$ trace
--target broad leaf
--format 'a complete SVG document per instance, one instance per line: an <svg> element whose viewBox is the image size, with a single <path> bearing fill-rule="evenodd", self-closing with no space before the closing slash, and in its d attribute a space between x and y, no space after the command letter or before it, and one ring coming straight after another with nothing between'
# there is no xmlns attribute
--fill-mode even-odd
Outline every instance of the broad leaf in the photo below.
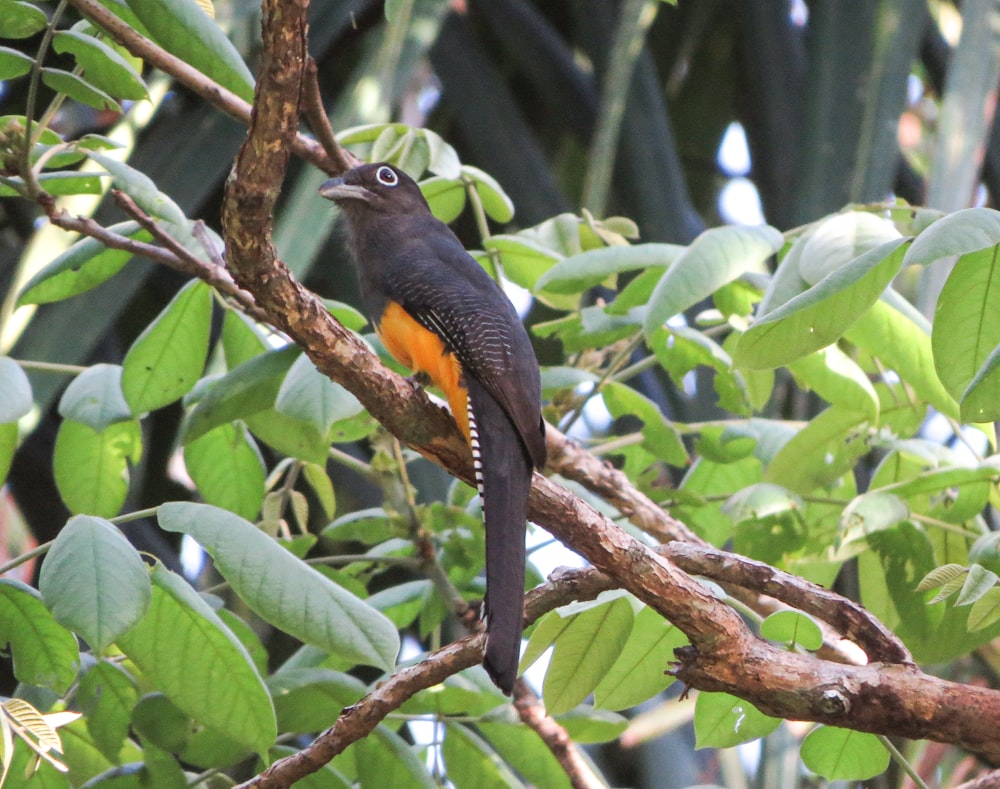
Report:
<svg viewBox="0 0 1000 789"><path fill-rule="evenodd" d="M197 280L193 280L180 290L158 316L151 322L134 342L122 362L122 391L133 412L139 414L160 408L178 399L193 387L202 372L208 351L212 308L212 291L206 284Z"/></svg>
<svg viewBox="0 0 1000 789"><path fill-rule="evenodd" d="M140 669L145 680L161 690L183 711L199 722L225 734L248 751L264 754L276 737L276 724L271 699L252 661L242 645L192 587L179 576L158 565L153 572L153 595L147 613L134 628L117 641L121 649Z"/></svg>
<svg viewBox="0 0 1000 789"><path fill-rule="evenodd" d="M18 363L8 357L0 356L0 424L14 422L29 413L32 407L32 391L30 381Z"/></svg>
<svg viewBox="0 0 1000 789"><path fill-rule="evenodd" d="M48 687L60 694L65 692L76 677L79 652L76 638L57 621L45 606L39 593L21 582L0 578L0 642L10 645L14 675L17 680L27 684Z"/></svg>
<svg viewBox="0 0 1000 789"><path fill-rule="evenodd" d="M899 271L907 243L903 240L894 240L863 254L849 263L838 268L815 285L759 318L740 339L734 354L734 361L739 367L770 368L786 364L833 343L864 313L869 310Z"/></svg>
<svg viewBox="0 0 1000 789"><path fill-rule="evenodd" d="M161 506L158 515L161 526L167 530L189 534L213 556L217 568L251 609L265 620L304 641L354 661L387 669L393 666L400 647L396 627L381 614L289 553L251 524L231 513L207 505L169 503Z"/></svg>
<svg viewBox="0 0 1000 789"><path fill-rule="evenodd" d="M696 701L694 723L697 748L727 748L765 736L775 730L781 724L781 719L768 716L761 712L749 702L726 693L700 692Z"/></svg>
<svg viewBox="0 0 1000 789"><path fill-rule="evenodd" d="M117 515L125 501L129 484L129 464L138 462L141 455L141 431L137 421L116 422L98 432L86 424L66 418L59 428L53 458L55 481L61 497L71 512L107 517Z"/></svg>
<svg viewBox="0 0 1000 789"><path fill-rule="evenodd" d="M721 286L747 272L764 271L766 260L781 248L783 241L781 234L769 226L754 227L726 226L704 231L673 263L660 280L651 297L644 325L645 335L650 336L669 319L708 297Z"/></svg>
<svg viewBox="0 0 1000 789"><path fill-rule="evenodd" d="M96 517L77 515L69 520L60 532L42 565L39 587L47 606L61 624L82 636L96 652L100 652L133 626L144 614L149 604L151 593L149 574L137 551L110 522Z"/></svg>
<svg viewBox="0 0 1000 789"><path fill-rule="evenodd" d="M96 431L101 431L115 423L131 419L132 412L122 393L121 386L122 368L116 365L96 364L83 371L67 387L59 403L59 413L61 417L88 425Z"/></svg>
<svg viewBox="0 0 1000 789"><path fill-rule="evenodd" d="M237 422L223 424L187 443L183 449L185 465L205 502L230 511L250 521L258 516L265 493L265 466L259 450L243 425Z"/></svg>
<svg viewBox="0 0 1000 789"><path fill-rule="evenodd" d="M57 53L71 53L83 71L86 80L112 96L125 99L140 100L147 97L147 89L141 77L127 60L112 47L95 37L75 30L60 30L53 38L52 46Z"/></svg>
<svg viewBox="0 0 1000 789"><path fill-rule="evenodd" d="M889 766L890 754L876 735L828 726L820 726L808 734L803 741L800 750L800 755L806 767L830 781L863 781L880 774Z"/></svg>

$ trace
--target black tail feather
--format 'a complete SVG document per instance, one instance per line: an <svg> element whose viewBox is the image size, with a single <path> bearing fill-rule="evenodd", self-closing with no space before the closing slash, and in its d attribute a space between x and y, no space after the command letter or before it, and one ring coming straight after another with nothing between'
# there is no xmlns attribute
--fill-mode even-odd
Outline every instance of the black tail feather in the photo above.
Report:
<svg viewBox="0 0 1000 789"><path fill-rule="evenodd" d="M525 526L527 518L527 501L532 479L532 462L516 428L498 402L476 380L468 380L468 386L474 457L479 487L483 503L486 538L486 594L484 602L487 633L483 665L494 683L506 694L510 694L517 674L522 630L525 568Z"/></svg>

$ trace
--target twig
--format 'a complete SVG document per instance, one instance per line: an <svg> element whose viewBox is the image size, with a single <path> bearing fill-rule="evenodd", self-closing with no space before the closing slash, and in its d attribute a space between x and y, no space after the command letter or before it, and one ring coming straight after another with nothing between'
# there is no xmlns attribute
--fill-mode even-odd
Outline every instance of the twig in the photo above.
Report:
<svg viewBox="0 0 1000 789"><path fill-rule="evenodd" d="M595 776L593 770L581 754L563 726L547 714L540 700L523 679L518 679L514 686L514 706L522 722L535 731L556 759L569 779L574 789L604 789L605 784Z"/></svg>
<svg viewBox="0 0 1000 789"><path fill-rule="evenodd" d="M169 264L171 268L202 280L237 303L243 311L258 321L269 322L268 315L258 308L252 295L238 286L225 268L200 260L163 229L125 193L115 189L111 192L115 202L157 240L174 256L174 260Z"/></svg>
<svg viewBox="0 0 1000 789"><path fill-rule="evenodd" d="M338 172L343 172L360 163L359 159L341 147L338 143L323 104L318 78L318 69L315 60L311 56L307 59L302 111L305 119L314 135L336 167Z"/></svg>
<svg viewBox="0 0 1000 789"><path fill-rule="evenodd" d="M231 91L215 82L182 60L174 56L137 32L126 23L95 0L68 0L82 15L105 30L111 37L131 52L167 74L217 108L246 125L251 123L251 105ZM336 175L343 172L342 163L329 158L320 143L303 135L294 135L288 141L288 146L295 155L309 162L330 175Z"/></svg>

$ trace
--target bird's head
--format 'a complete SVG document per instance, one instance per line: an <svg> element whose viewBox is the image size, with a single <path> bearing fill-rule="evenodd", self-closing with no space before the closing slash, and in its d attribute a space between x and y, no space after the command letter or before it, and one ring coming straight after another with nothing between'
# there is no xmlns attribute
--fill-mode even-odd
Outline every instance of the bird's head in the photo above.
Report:
<svg viewBox="0 0 1000 789"><path fill-rule="evenodd" d="M348 171L341 176L324 182L318 191L321 196L338 204L348 216L369 212L392 214L428 212L427 203L415 181L396 167L385 163L374 163L358 166Z"/></svg>

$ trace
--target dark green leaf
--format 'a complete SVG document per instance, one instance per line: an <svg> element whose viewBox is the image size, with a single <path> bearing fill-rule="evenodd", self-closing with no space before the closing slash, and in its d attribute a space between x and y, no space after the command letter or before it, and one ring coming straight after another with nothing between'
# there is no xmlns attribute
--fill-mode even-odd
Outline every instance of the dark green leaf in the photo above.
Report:
<svg viewBox="0 0 1000 789"><path fill-rule="evenodd" d="M515 789L523 785L485 742L466 727L459 724L447 724L442 752L448 777L456 786L470 786L474 785L483 789Z"/></svg>
<svg viewBox="0 0 1000 789"><path fill-rule="evenodd" d="M272 406L288 369L302 351L296 346L288 346L281 349L267 352L254 357L215 381L190 415L184 434L184 442L192 441L213 428L236 419L244 419L250 415L266 410Z"/></svg>

